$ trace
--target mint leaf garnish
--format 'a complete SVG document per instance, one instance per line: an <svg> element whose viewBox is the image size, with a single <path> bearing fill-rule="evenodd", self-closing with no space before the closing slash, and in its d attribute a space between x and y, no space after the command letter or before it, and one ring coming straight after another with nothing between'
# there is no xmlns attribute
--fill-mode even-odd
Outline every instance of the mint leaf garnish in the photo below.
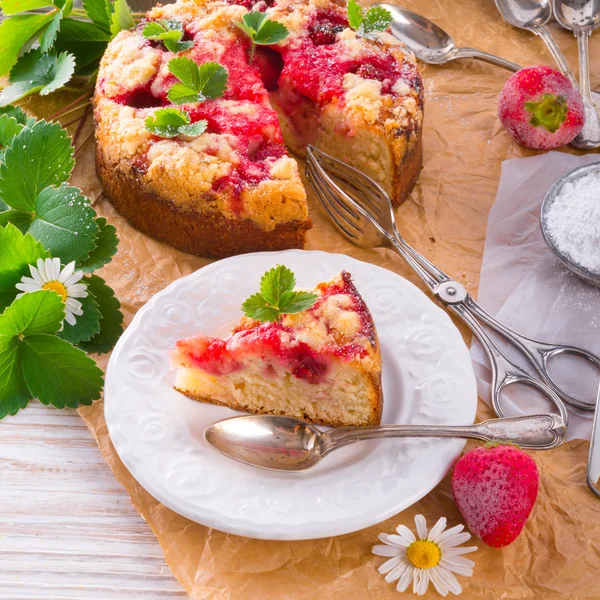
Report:
<svg viewBox="0 0 600 600"><path fill-rule="evenodd" d="M94 361L81 350L54 335L38 334L25 337L21 343L21 356L24 379L31 394L45 404L51 404L58 408L75 408L81 405L89 405L94 400L99 398L103 383L103 374Z"/></svg>
<svg viewBox="0 0 600 600"><path fill-rule="evenodd" d="M108 4L106 0L83 0L83 7L87 15L94 24L105 30L110 31L111 19L112 13L109 9Z"/></svg>
<svg viewBox="0 0 600 600"><path fill-rule="evenodd" d="M178 57L170 60L168 64L169 71L181 82L174 85L169 89L168 99L176 105L198 102L203 102L207 99L213 99L223 96L227 85L228 77L228 72L223 66L215 62L206 62L199 66L193 60L183 57Z"/></svg>
<svg viewBox="0 0 600 600"><path fill-rule="evenodd" d="M78 344L78 346L87 352L96 353L103 353L108 352L113 348L123 331L122 323L123 321L123 316L120 310L120 303L114 295L113 291L102 278L96 275L84 279L88 287L88 292L92 293L101 314L100 323L100 331L88 341Z"/></svg>
<svg viewBox="0 0 600 600"><path fill-rule="evenodd" d="M381 7L371 7L365 13L356 0L348 0L347 8L348 20L349 24L352 29L356 30L358 34L368 38L373 37L373 33L380 31L385 31L389 26L392 20L392 15L388 10Z"/></svg>
<svg viewBox="0 0 600 600"><path fill-rule="evenodd" d="M42 95L46 95L58 89L67 83L73 76L75 69L75 60L73 56L65 52L57 55L55 51L43 53L41 48L29 52L21 57L12 69L9 78L10 84L0 92L0 106L4 106L36 92Z"/></svg>
<svg viewBox="0 0 600 600"><path fill-rule="evenodd" d="M21 357L19 350L19 342L17 337L9 337L0 335L0 419L8 415L14 415L20 410L26 407L31 396L24 379L22 371Z"/></svg>
<svg viewBox="0 0 600 600"><path fill-rule="evenodd" d="M203 120L190 124L190 117L186 111L173 108L163 108L157 110L151 115L146 118L145 123L146 129L159 136L166 138L171 138L183 135L195 137L203 133L206 129L207 125L207 121Z"/></svg>
<svg viewBox="0 0 600 600"><path fill-rule="evenodd" d="M111 261L113 256L116 254L119 240L116 233L116 228L112 225L108 224L105 218L98 217L94 220L99 229L98 233L94 239L95 248L91 251L86 259L78 263L76 268L89 273L100 268Z"/></svg>
<svg viewBox="0 0 600 600"><path fill-rule="evenodd" d="M173 19L163 20L157 22L150 22L146 24L142 32L147 39L153 40L162 41L165 47L170 51L176 53L182 52L189 49L193 46L193 41L181 41L184 34L184 29L183 25L180 21Z"/></svg>
<svg viewBox="0 0 600 600"><path fill-rule="evenodd" d="M65 130L58 124L39 121L30 128L24 128L12 141L5 153L3 164L0 164L0 199L13 209L34 213L36 199L41 191L49 185L59 185L68 179L74 165L73 148Z"/></svg>
<svg viewBox="0 0 600 600"><path fill-rule="evenodd" d="M37 196L34 207L34 216L27 230L35 239L39 240L50 253L54 256L60 257L63 264L67 264L73 260L77 262L87 259L90 253L95 248L95 237L100 232L95 220L96 213L89 205L89 200L84 196L80 195L81 189L64 184L59 187L47 187Z"/></svg>
<svg viewBox="0 0 600 600"><path fill-rule="evenodd" d="M42 28L50 22L54 16L52 12L41 14L31 14L17 15L4 19L0 24L0 76L8 73L17 60L20 50L31 40L36 38L39 34Z"/></svg>
<svg viewBox="0 0 600 600"><path fill-rule="evenodd" d="M308 292L294 291L296 282L295 277L291 270L282 265L278 265L263 275L260 284L260 292L249 297L242 305L242 310L246 315L259 321L266 321L275 322L284 314L292 314L302 312L312 307L317 299L317 295Z"/></svg>
<svg viewBox="0 0 600 600"><path fill-rule="evenodd" d="M286 26L279 22L274 20L270 20L265 13L258 11L247 12L242 18L242 20L234 23L239 28L250 38L251 43L250 58L250 62L252 62L256 45L271 45L279 42L283 40L289 35L289 31Z"/></svg>
<svg viewBox="0 0 600 600"><path fill-rule="evenodd" d="M82 342L89 340L100 331L100 323L101 315L94 297L92 293L88 290L88 297L78 299L82 306L83 314L77 316L75 325L71 325L65 321L63 330L58 333L57 336L72 344L76 345ZM80 283L87 283L87 279L83 278Z"/></svg>
<svg viewBox="0 0 600 600"><path fill-rule="evenodd" d="M30 276L29 265L36 263L37 259L50 257L48 251L30 235L25 235L11 223L4 227L0 227L0 312L4 310L15 298L19 291L15 287L24 275Z"/></svg>
<svg viewBox="0 0 600 600"><path fill-rule="evenodd" d="M135 25L130 8L125 0L115 0L113 5L114 11L111 16L111 21L110 30L114 38L121 30L132 29Z"/></svg>

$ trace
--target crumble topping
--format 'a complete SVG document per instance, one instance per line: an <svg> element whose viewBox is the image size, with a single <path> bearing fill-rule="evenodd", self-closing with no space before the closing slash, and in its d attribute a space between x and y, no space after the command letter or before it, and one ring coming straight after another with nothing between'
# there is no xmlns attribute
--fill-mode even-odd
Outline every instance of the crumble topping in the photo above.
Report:
<svg viewBox="0 0 600 600"><path fill-rule="evenodd" d="M344 76L343 85L346 92L346 105L351 112L358 113L359 116L370 122L376 122L379 118L381 109L383 105L381 92L382 88L382 82L371 79L365 79L353 73L348 73Z"/></svg>

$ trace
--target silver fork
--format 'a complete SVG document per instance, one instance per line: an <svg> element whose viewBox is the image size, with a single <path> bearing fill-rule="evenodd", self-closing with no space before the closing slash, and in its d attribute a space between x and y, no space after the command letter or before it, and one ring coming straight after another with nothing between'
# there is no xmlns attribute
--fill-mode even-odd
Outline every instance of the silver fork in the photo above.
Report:
<svg viewBox="0 0 600 600"><path fill-rule="evenodd" d="M516 332L499 322L476 303L461 284L442 271L408 244L397 230L394 212L389 196L380 185L360 171L310 145L307 150L306 174L325 212L339 231L351 242L359 247L368 248L390 245L398 252L421 278L433 295L467 324L483 346L492 369L492 403L497 415L501 417L507 416L500 405L500 394L508 385L523 384L536 388L550 400L566 423L568 418L564 402L585 410L594 410L596 403L575 398L554 382L548 370L548 365L551 359L561 354L569 354L584 358L600 370L600 358L585 350L571 346L550 344L532 339ZM484 325L492 329L504 338L524 356L540 377L534 377L507 357L484 329ZM348 193L337 183L336 179L344 182L349 188Z"/></svg>

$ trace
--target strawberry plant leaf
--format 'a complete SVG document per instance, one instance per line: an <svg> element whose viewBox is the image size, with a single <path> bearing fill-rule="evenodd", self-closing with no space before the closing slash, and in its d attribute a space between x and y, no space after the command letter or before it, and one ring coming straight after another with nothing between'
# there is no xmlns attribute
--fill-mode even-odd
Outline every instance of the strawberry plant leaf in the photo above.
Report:
<svg viewBox="0 0 600 600"><path fill-rule="evenodd" d="M146 129L161 137L168 138L176 137L179 135L186 135L192 137L196 137L205 131L207 125L207 121L203 120L196 123L190 124L190 118L187 112L179 109L171 108L158 109L151 115L146 118L145 123Z"/></svg>
<svg viewBox="0 0 600 600"><path fill-rule="evenodd" d="M347 10L348 22L350 27L355 30L359 29L363 22L363 10L359 3L355 0L348 0L347 6Z"/></svg>
<svg viewBox="0 0 600 600"><path fill-rule="evenodd" d="M24 338L21 343L21 356L24 379L31 394L45 404L51 404L58 408L75 408L81 405L89 405L94 400L99 398L103 383L103 374L94 361L81 350L54 335L36 334Z"/></svg>
<svg viewBox="0 0 600 600"><path fill-rule="evenodd" d="M106 0L83 0L83 7L87 15L93 23L102 29L110 33L111 19L112 14L108 9Z"/></svg>
<svg viewBox="0 0 600 600"><path fill-rule="evenodd" d="M65 306L60 297L55 291L45 290L39 290L34 292L26 293L15 300L0 316L0 336L26 336L43 333L48 334L54 334L58 331L65 316Z"/></svg>
<svg viewBox="0 0 600 600"><path fill-rule="evenodd" d="M182 42L181 40L184 34L184 29L183 25L179 20L172 19L156 22L150 22L146 24L142 32L147 39L153 40L162 41L165 47L172 52L177 53L187 50L193 46L193 41L188 41Z"/></svg>
<svg viewBox="0 0 600 600"><path fill-rule="evenodd" d="M111 20L110 31L113 37L117 35L122 30L132 29L135 25L130 8L125 0L117 0L113 3L114 11L111 16Z"/></svg>
<svg viewBox="0 0 600 600"><path fill-rule="evenodd" d="M271 45L279 42L285 39L289 35L289 31L286 26L279 22L278 21L266 19L257 32L254 38L254 43L260 45Z"/></svg>
<svg viewBox="0 0 600 600"><path fill-rule="evenodd" d="M59 10L54 16L50 23L46 26L40 39L40 45L39 47L42 52L48 52L55 42L58 32L60 28L61 20L63 17L63 11Z"/></svg>
<svg viewBox="0 0 600 600"><path fill-rule="evenodd" d="M58 41L63 42L69 41L72 42L108 42L110 39L110 33L101 27L93 23L70 18L67 18L62 21L60 31L58 35Z"/></svg>
<svg viewBox="0 0 600 600"><path fill-rule="evenodd" d="M8 415L14 415L20 410L26 407L31 397L23 376L19 343L16 337L0 336L0 420Z"/></svg>
<svg viewBox="0 0 600 600"><path fill-rule="evenodd" d="M88 341L78 344L78 347L90 353L102 353L109 352L115 345L123 331L123 316L120 310L120 303L115 296L113 291L102 278L96 275L93 275L85 279L88 289L93 295L101 314L100 323L100 331Z"/></svg>
<svg viewBox="0 0 600 600"><path fill-rule="evenodd" d="M246 316L262 322L274 322L278 320L279 313L277 309L269 306L261 294L257 293L246 299L242 305L242 310Z"/></svg>
<svg viewBox="0 0 600 600"><path fill-rule="evenodd" d="M26 44L29 40L34 39L44 26L48 24L53 18L53 13L47 13L43 14L31 14L17 15L4 19L0 24L0 76L8 73L16 62L20 51Z"/></svg>
<svg viewBox="0 0 600 600"><path fill-rule="evenodd" d="M25 128L15 137L5 151L4 161L0 166L0 199L13 209L34 213L36 200L42 190L51 185L59 185L68 180L74 165L73 150L66 132L58 123L50 123L38 120L31 128Z"/></svg>
<svg viewBox="0 0 600 600"><path fill-rule="evenodd" d="M116 233L116 228L108 223L105 218L98 217L95 221L99 230L94 240L95 248L91 250L88 257L77 264L77 269L90 273L110 262L116 253L119 240Z"/></svg>
<svg viewBox="0 0 600 600"><path fill-rule="evenodd" d="M0 105L4 106L14 102L32 93L37 92L41 95L46 95L65 85L73 76L75 68L75 61L73 56L65 52L58 55L54 52L43 53L40 48L29 52L21 57L12 69L9 77L10 85L0 92Z"/></svg>
<svg viewBox="0 0 600 600"><path fill-rule="evenodd" d="M293 314L303 312L313 306L317 299L317 295L309 292L292 292L294 291L283 294L279 306L280 311L285 314Z"/></svg>
<svg viewBox="0 0 600 600"><path fill-rule="evenodd" d="M2 162L5 151L5 147L11 142L13 137L15 136L23 129L24 125L18 122L16 118L12 117L8 114L0 114L0 160Z"/></svg>
<svg viewBox="0 0 600 600"><path fill-rule="evenodd" d="M0 115L7 115L16 119L18 123L19 123L25 126L31 127L36 123L36 119L27 115L20 107L16 106L9 105L4 107L0 107Z"/></svg>
<svg viewBox="0 0 600 600"><path fill-rule="evenodd" d="M0 312L13 302L18 292L15 286L24 275L30 275L29 265L36 263L37 259L50 257L48 251L30 235L25 235L11 223L4 227L0 227Z"/></svg>
<svg viewBox="0 0 600 600"><path fill-rule="evenodd" d="M71 325L65 321L63 330L58 333L58 337L72 344L76 345L84 341L88 341L100 331L100 321L101 315L93 294L88 290L88 297L77 299L81 302L83 314L76 317L76 321L75 325ZM84 278L81 283L87 283Z"/></svg>
<svg viewBox="0 0 600 600"><path fill-rule="evenodd" d="M218 63L209 61L199 66L191 59L183 57L178 57L170 60L168 64L169 71L181 82L172 86L169 90L168 95L169 100L176 104L181 104L195 102L202 102L207 98L214 99L222 96L226 89L228 78L228 71Z"/></svg>
<svg viewBox="0 0 600 600"><path fill-rule="evenodd" d="M49 6L53 6L52 0L0 0L0 8L5 15L12 15L23 12L31 11Z"/></svg>
<svg viewBox="0 0 600 600"><path fill-rule="evenodd" d="M281 296L286 292L293 290L296 283L295 277L292 271L283 265L277 265L262 276L260 284L260 291L263 297L268 303L277 307Z"/></svg>
<svg viewBox="0 0 600 600"><path fill-rule="evenodd" d="M9 209L3 210L2 203L0 200L0 226L4 226L10 223L19 229L22 233L26 233L29 226L33 218L31 213Z"/></svg>
<svg viewBox="0 0 600 600"><path fill-rule="evenodd" d="M361 32L365 34L370 34L379 31L385 31L389 26L392 20L392 16L389 10L379 6L369 8L364 17L361 26Z"/></svg>

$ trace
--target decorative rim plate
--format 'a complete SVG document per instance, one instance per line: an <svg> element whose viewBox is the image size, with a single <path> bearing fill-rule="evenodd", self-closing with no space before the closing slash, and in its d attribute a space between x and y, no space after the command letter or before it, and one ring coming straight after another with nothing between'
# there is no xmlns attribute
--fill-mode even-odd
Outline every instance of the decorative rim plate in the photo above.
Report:
<svg viewBox="0 0 600 600"><path fill-rule="evenodd" d="M345 269L349 271L373 314L382 349L384 398L383 423L442 424L468 424L474 421L477 402L476 382L468 349L448 315L414 285L390 271L342 255L294 250L283 252L248 254L219 261L175 282L154 296L137 314L113 352L107 369L105 391L105 416L112 442L123 462L140 484L160 502L191 520L232 534L274 540L312 539L349 533L383 521L416 502L438 484L464 447L464 441L448 439L383 440L363 442L338 450L310 471L295 474L264 471L232 461L210 448L203 438L203 430L214 421L237 414L227 408L195 402L173 390L168 354L177 339L199 332L224 336L240 315L242 300L257 290L261 274L277 264L285 264L295 272L299 287L311 287Z"/></svg>

